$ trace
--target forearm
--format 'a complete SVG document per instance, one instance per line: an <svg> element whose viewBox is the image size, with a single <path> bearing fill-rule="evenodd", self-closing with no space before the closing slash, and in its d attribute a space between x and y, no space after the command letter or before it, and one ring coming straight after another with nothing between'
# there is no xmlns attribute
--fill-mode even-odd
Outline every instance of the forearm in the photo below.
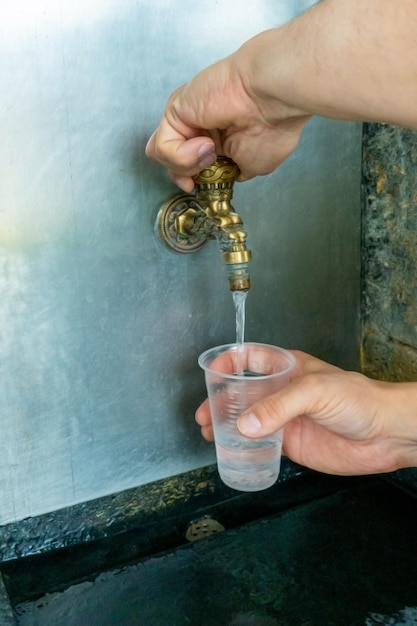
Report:
<svg viewBox="0 0 417 626"><path fill-rule="evenodd" d="M413 0L325 0L281 28L263 32L243 45L231 58L249 93L255 97L267 118L273 121L275 113L278 120L282 117L282 104L289 105L300 111L337 119L377 121L397 124L409 127L417 127L417 53L417 1Z"/></svg>

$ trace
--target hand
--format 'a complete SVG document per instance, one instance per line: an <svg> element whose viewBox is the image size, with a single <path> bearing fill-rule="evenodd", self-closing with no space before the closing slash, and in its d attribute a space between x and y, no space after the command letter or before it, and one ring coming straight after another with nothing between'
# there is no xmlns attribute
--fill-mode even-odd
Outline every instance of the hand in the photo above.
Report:
<svg viewBox="0 0 417 626"><path fill-rule="evenodd" d="M416 98L417 94L417 56L415 52L415 25L417 18L416 0L367 0L365 11L362 0L324 0L279 28L264 31L246 42L233 54L199 73L190 82L173 93L168 101L159 126L148 142L145 154L168 168L171 177L184 191L191 192L194 185L191 177L222 155L232 158L240 168L242 180L269 173L279 166L296 147L303 127L313 114L339 120L384 122L417 128Z"/></svg>
<svg viewBox="0 0 417 626"><path fill-rule="evenodd" d="M417 466L417 383L389 383L373 380L355 372L348 372L301 352L293 352L297 360L291 382L287 387L257 403L238 419L239 430L245 435L254 438L267 435L284 426L283 453L296 462L321 472L343 475L373 474L392 471L404 467ZM201 426L202 434L207 440L213 440L213 432L207 399L196 412L196 421Z"/></svg>
<svg viewBox="0 0 417 626"><path fill-rule="evenodd" d="M188 84L177 89L170 97L158 128L151 137L146 148L146 155L167 167L172 180L185 191L190 192L195 187L191 177L215 161L218 156L230 156L238 165L241 172L238 180L243 181L258 175L268 174L279 166L296 147L303 127L309 118L305 112L286 105L275 103L274 117L269 117L266 108L251 90L248 80L241 75L232 55L197 74Z"/></svg>

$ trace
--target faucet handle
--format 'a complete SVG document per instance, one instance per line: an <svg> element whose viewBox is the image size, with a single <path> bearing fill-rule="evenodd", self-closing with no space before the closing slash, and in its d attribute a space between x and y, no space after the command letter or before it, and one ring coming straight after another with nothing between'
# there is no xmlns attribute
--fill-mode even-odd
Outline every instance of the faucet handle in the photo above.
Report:
<svg viewBox="0 0 417 626"><path fill-rule="evenodd" d="M195 184L195 192L197 197L208 202L213 194L215 198L221 194L225 194L228 199L232 198L234 181L238 178L240 171L236 163L228 157L224 156L220 156L213 164L205 168L193 177Z"/></svg>

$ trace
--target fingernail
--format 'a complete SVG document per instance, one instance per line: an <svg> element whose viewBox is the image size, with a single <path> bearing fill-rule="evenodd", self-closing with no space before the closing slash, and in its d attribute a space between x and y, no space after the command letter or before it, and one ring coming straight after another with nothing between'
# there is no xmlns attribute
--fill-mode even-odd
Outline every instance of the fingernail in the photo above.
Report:
<svg viewBox="0 0 417 626"><path fill-rule="evenodd" d="M255 415L251 413L243 415L239 418L237 424L238 424L238 428L242 434L250 435L254 435L259 433L262 427L261 423Z"/></svg>
<svg viewBox="0 0 417 626"><path fill-rule="evenodd" d="M198 149L199 160L199 164L202 168L206 166L211 165L216 159L216 155L212 144L204 144Z"/></svg>

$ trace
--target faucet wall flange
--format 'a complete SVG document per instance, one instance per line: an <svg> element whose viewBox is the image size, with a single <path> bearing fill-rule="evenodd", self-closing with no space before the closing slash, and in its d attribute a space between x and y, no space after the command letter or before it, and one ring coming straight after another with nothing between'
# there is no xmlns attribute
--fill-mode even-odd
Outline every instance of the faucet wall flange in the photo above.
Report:
<svg viewBox="0 0 417 626"><path fill-rule="evenodd" d="M198 234L194 234L187 229L187 221L194 223L196 214L199 208L196 204L196 200L195 195L187 194L178 194L162 205L157 216L157 226L160 237L168 247L177 252L184 253L189 253L197 251L206 243L207 239L201 238Z"/></svg>

